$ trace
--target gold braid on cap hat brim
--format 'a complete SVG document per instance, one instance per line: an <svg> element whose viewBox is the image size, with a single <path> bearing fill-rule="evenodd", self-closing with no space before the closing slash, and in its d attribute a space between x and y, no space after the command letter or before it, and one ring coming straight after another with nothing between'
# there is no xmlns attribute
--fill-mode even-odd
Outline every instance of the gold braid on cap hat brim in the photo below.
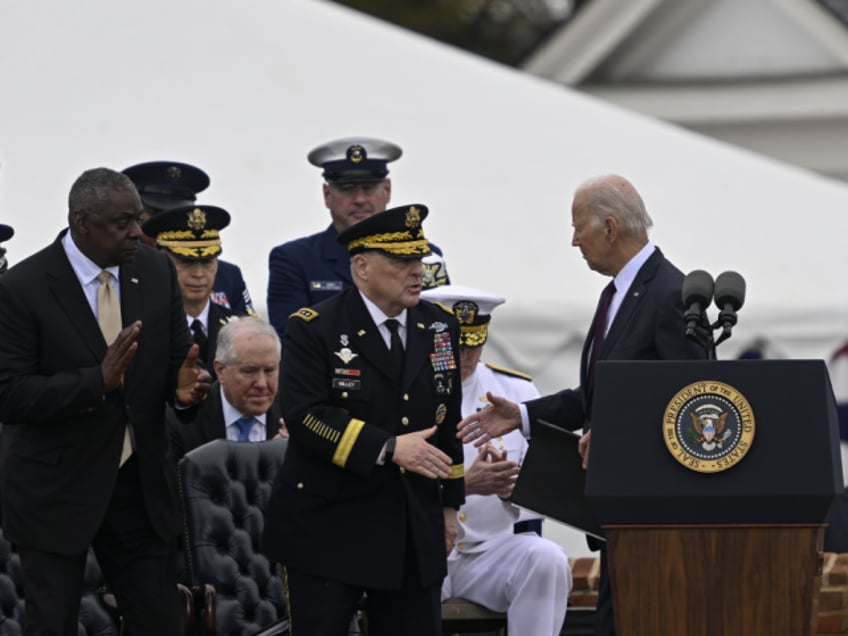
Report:
<svg viewBox="0 0 848 636"><path fill-rule="evenodd" d="M220 254L222 250L220 239L191 241L183 240L163 240L159 237L156 244L165 249L178 256L195 259L210 258ZM189 233L192 237L194 233L189 232Z"/></svg>
<svg viewBox="0 0 848 636"><path fill-rule="evenodd" d="M351 241L348 245L349 252L356 250L380 250L393 255L427 255L431 253L429 242L423 236L423 232L418 231L419 239L412 240L410 232L400 232L384 233L365 236Z"/></svg>
<svg viewBox="0 0 848 636"><path fill-rule="evenodd" d="M483 345L487 341L488 329L488 324L483 324L479 325L460 325L460 345L467 347L478 347Z"/></svg>

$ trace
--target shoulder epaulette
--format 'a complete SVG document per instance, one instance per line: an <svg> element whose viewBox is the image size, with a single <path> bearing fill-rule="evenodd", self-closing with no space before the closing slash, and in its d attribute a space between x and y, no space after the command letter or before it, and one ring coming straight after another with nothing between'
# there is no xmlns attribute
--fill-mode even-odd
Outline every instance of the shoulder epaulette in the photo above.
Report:
<svg viewBox="0 0 848 636"><path fill-rule="evenodd" d="M506 375L523 379L528 381L532 381L532 376L521 372L496 365L490 363L486 363L486 366L496 372Z"/></svg>
<svg viewBox="0 0 848 636"><path fill-rule="evenodd" d="M440 302L434 301L433 300L433 304L434 304L440 308L446 313L450 315L454 315L452 308Z"/></svg>
<svg viewBox="0 0 848 636"><path fill-rule="evenodd" d="M291 314L289 317L297 317L303 320L308 322L313 320L319 316L318 312L308 307L304 307Z"/></svg>

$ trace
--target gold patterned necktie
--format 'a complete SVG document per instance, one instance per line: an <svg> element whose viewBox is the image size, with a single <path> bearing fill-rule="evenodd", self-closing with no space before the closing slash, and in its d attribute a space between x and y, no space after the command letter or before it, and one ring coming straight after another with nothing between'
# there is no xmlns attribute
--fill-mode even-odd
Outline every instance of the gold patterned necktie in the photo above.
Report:
<svg viewBox="0 0 848 636"><path fill-rule="evenodd" d="M116 290L112 284L111 274L104 270L99 273L97 277L99 284L97 295L97 320L107 345L111 345L116 339L122 328L122 321L119 298ZM128 424L125 428L122 451L119 466L123 465L132 453L132 440Z"/></svg>
<svg viewBox="0 0 848 636"><path fill-rule="evenodd" d="M107 345L111 345L115 340L120 332L122 327L120 304L117 293L111 281L111 274L104 270L97 275L99 285L97 295L97 320Z"/></svg>

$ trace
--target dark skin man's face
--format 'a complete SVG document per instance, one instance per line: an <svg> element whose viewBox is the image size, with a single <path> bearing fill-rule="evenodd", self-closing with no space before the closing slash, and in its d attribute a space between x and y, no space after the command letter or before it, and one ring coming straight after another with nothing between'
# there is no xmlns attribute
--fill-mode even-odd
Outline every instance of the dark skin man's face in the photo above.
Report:
<svg viewBox="0 0 848 636"><path fill-rule="evenodd" d="M142 233L140 226L140 217L142 210L142 205L136 192L131 190L116 190L111 193L98 209L74 211L71 215L71 230L75 243L84 254L99 266L105 268L131 262L136 255Z"/></svg>

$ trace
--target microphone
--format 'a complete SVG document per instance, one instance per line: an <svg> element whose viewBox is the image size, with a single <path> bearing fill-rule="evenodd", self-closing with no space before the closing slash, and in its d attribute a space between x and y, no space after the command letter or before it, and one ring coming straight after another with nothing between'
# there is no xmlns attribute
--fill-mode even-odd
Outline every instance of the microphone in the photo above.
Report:
<svg viewBox="0 0 848 636"><path fill-rule="evenodd" d="M736 312L743 306L745 297L746 287L745 281L741 275L733 271L725 271L715 279L715 303L720 310L717 326L721 326L723 331L716 344L730 337L732 328L737 322Z"/></svg>
<svg viewBox="0 0 848 636"><path fill-rule="evenodd" d="M705 322L705 311L712 301L714 286L713 278L709 273L703 270L693 270L684 279L682 286L682 298L685 309L686 332L687 336L694 336L696 332L696 327L701 326L705 328L710 327Z"/></svg>

